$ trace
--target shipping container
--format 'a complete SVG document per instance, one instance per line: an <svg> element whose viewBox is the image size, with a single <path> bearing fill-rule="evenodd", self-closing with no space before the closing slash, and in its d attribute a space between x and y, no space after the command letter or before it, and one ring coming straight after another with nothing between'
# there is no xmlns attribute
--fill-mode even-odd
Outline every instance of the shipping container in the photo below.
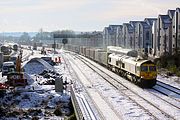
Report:
<svg viewBox="0 0 180 120"><path fill-rule="evenodd" d="M95 52L95 61L96 61L101 64L105 66L107 66L107 52L101 49L96 49Z"/></svg>
<svg viewBox="0 0 180 120"><path fill-rule="evenodd" d="M96 49L92 48L90 50L90 58L94 60L95 58L95 50Z"/></svg>

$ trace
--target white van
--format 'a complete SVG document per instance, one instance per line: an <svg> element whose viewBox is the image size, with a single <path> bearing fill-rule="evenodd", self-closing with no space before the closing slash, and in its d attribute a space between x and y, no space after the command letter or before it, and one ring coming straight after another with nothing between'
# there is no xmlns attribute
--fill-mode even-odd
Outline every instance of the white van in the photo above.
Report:
<svg viewBox="0 0 180 120"><path fill-rule="evenodd" d="M8 62L4 62L2 66L2 78L5 74L6 75L10 72L14 72L15 70L15 66L14 62L10 61Z"/></svg>

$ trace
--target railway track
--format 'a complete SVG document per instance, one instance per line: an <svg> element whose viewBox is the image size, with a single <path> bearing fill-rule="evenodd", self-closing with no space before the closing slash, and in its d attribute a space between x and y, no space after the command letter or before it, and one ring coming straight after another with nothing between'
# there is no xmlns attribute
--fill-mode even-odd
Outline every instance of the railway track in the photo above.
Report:
<svg viewBox="0 0 180 120"><path fill-rule="evenodd" d="M168 91L166 92L160 91L165 95L171 97L172 95L172 97L176 95L179 99L180 97L180 89L165 83L161 82L162 81L157 81L157 82L156 86L161 87L159 88L166 90L164 91ZM159 89L158 88L158 90L159 90Z"/></svg>
<svg viewBox="0 0 180 120"><path fill-rule="evenodd" d="M112 75L106 73L107 71L106 72L102 70L98 67L93 64L87 59L83 57L79 56L76 55L76 57L89 67L96 72L103 78L113 86L121 92L122 92L143 109L148 112L148 113L154 117L154 119L176 119L180 118L176 115L179 113L179 109L173 105L169 104L168 102L158 98L158 100L151 100L145 95L150 93L145 92L143 89L139 88L142 92L137 93L135 90L130 88L133 86L129 87L125 85ZM159 107L155 101L159 101L157 102L162 103L169 109L165 109L164 107ZM173 113L169 112L170 109L172 109L176 112ZM144 95L142 94L140 93L144 93ZM139 102L140 101L142 102ZM142 103L144 104L141 104Z"/></svg>
<svg viewBox="0 0 180 120"><path fill-rule="evenodd" d="M156 87L155 85L152 89L170 98L174 100L175 101L180 102L180 89L165 83L158 81L156 85ZM180 110L180 107L179 108Z"/></svg>
<svg viewBox="0 0 180 120"><path fill-rule="evenodd" d="M81 119L90 120L96 120L100 119L97 117L100 115L95 114L94 108L92 111L92 108L90 107L92 107L87 101L83 95L81 93L82 89L79 85L75 85L75 84L73 85L77 87L75 87L71 86L70 89L71 93L71 97L73 105L75 108L75 113L78 120L83 120ZM66 59L62 54L63 61L64 59L64 64L67 69L70 74L71 72L71 70L69 70L73 67L70 64L68 59Z"/></svg>
<svg viewBox="0 0 180 120"><path fill-rule="evenodd" d="M169 104L178 109L180 109L180 89L165 83L158 81L157 82L156 87L155 85L152 89L148 89L146 90L160 99L162 99L162 100L167 102Z"/></svg>

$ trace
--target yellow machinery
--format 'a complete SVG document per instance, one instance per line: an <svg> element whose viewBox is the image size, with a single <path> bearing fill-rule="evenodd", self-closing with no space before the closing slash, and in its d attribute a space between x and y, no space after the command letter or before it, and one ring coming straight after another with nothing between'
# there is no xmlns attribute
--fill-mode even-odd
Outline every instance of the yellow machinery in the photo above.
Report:
<svg viewBox="0 0 180 120"><path fill-rule="evenodd" d="M25 86L27 83L27 79L24 78L24 73L22 72L21 65L21 54L17 57L16 64L16 70L15 71L8 74L7 77L9 85L12 86L16 87L17 86Z"/></svg>
<svg viewBox="0 0 180 120"><path fill-rule="evenodd" d="M21 56L18 56L16 62L16 71L20 73L21 71Z"/></svg>

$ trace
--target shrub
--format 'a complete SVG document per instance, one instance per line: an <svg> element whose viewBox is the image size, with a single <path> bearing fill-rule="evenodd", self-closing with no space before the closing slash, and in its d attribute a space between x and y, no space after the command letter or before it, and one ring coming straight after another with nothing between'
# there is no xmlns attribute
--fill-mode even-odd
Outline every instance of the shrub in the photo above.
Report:
<svg viewBox="0 0 180 120"><path fill-rule="evenodd" d="M32 117L32 120L38 120L40 119L36 116Z"/></svg>
<svg viewBox="0 0 180 120"><path fill-rule="evenodd" d="M179 69L176 73L177 76L180 77L180 72Z"/></svg>
<svg viewBox="0 0 180 120"><path fill-rule="evenodd" d="M60 108L61 107L57 107L54 112L55 115L58 116L62 116L62 112Z"/></svg>
<svg viewBox="0 0 180 120"><path fill-rule="evenodd" d="M159 61L157 61L156 64L158 71L161 67L161 62Z"/></svg>
<svg viewBox="0 0 180 120"><path fill-rule="evenodd" d="M170 65L172 66L168 66L168 70L172 73L175 74L177 71L177 67L174 65Z"/></svg>
<svg viewBox="0 0 180 120"><path fill-rule="evenodd" d="M163 68L167 69L169 72L166 74L170 75L177 74L175 75L180 76L180 71L179 73L178 67L180 67L180 54L178 53L173 55L165 54L158 59L156 59L154 60L156 64L158 69Z"/></svg>

